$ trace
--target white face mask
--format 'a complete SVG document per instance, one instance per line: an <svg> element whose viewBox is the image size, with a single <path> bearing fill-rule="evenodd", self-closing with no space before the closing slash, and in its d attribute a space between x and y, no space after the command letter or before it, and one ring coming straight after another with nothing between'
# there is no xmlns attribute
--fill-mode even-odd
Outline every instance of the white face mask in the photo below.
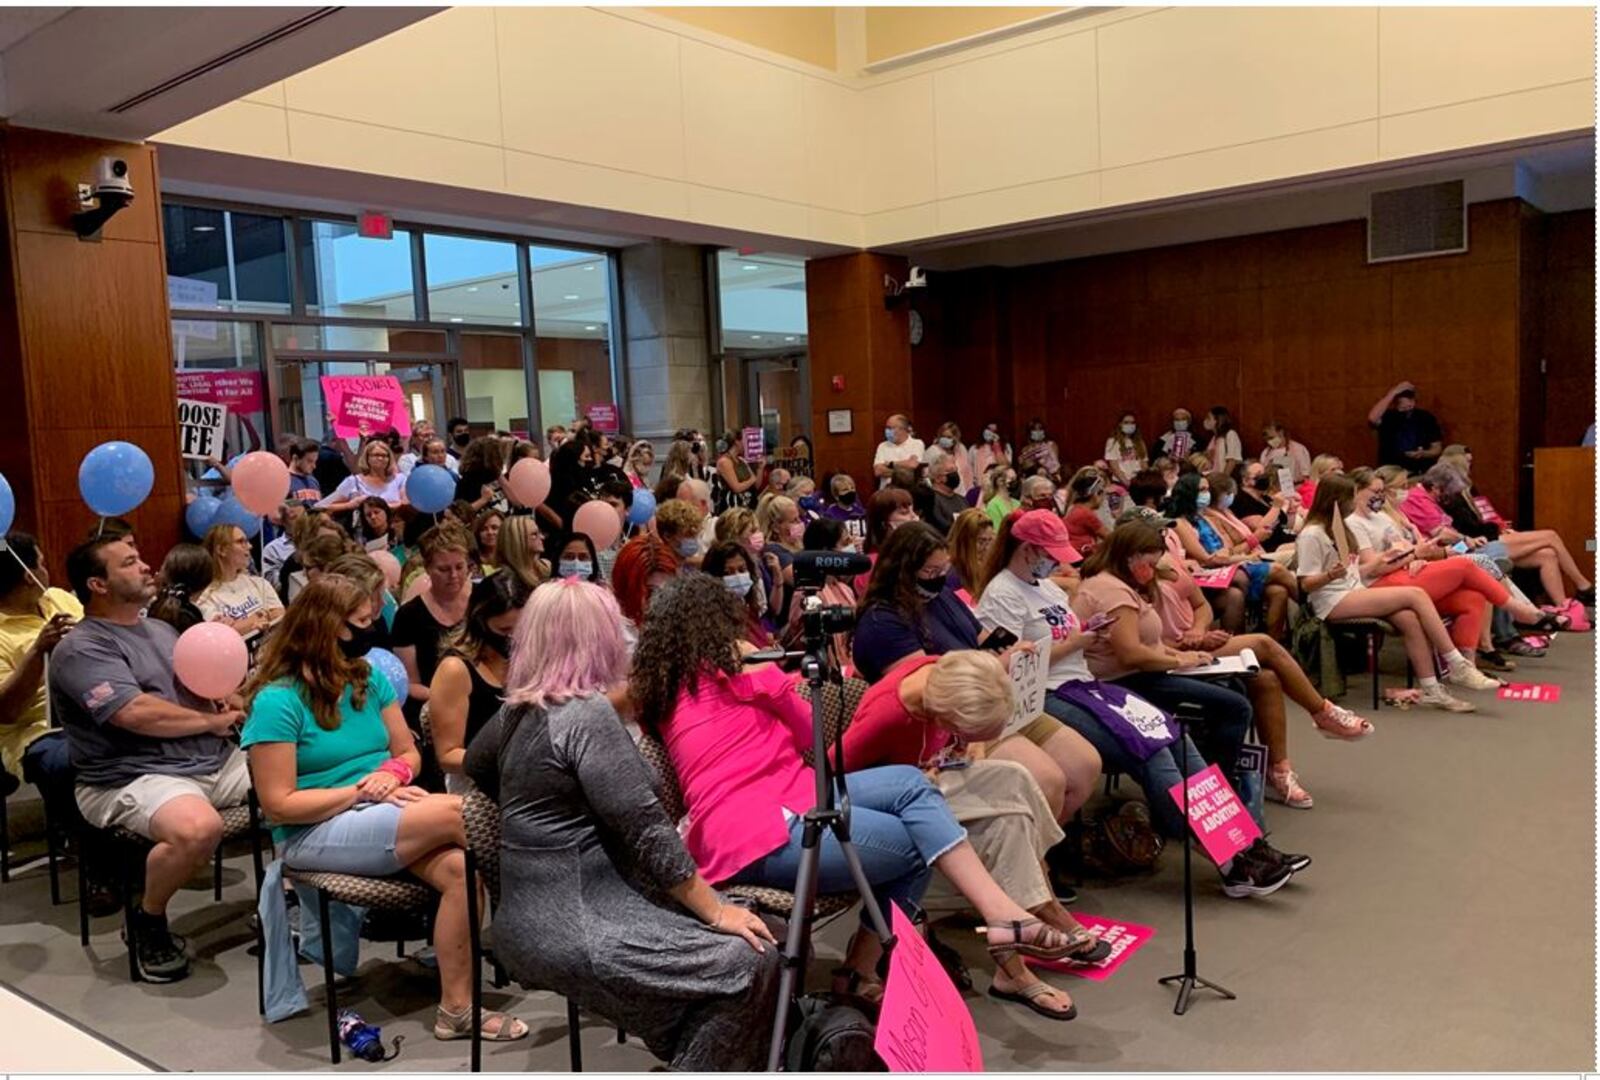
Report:
<svg viewBox="0 0 1600 1080"><path fill-rule="evenodd" d="M588 579L592 574L592 563L587 559L568 559L564 558L559 560L558 569L558 575L562 578L575 578Z"/></svg>
<svg viewBox="0 0 1600 1080"><path fill-rule="evenodd" d="M1134 423L1123 423L1120 427L1121 433L1132 436L1136 431L1138 426Z"/></svg>
<svg viewBox="0 0 1600 1080"><path fill-rule="evenodd" d="M1042 555L1031 562L1030 571L1036 579L1042 580L1048 578L1055 572L1059 565L1054 559L1046 555Z"/></svg>
<svg viewBox="0 0 1600 1080"><path fill-rule="evenodd" d="M1173 429L1177 432L1184 432L1188 430L1190 421L1186 419L1177 419L1173 421Z"/></svg>
<svg viewBox="0 0 1600 1080"><path fill-rule="evenodd" d="M723 583L730 593L737 597L742 598L748 594L752 586L753 578L747 571L737 574L725 575L721 578Z"/></svg>

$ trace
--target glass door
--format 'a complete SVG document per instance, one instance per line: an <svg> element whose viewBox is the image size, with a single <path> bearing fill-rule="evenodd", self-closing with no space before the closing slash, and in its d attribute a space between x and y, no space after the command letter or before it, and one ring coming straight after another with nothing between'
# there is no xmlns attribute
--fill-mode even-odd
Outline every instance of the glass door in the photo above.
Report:
<svg viewBox="0 0 1600 1080"><path fill-rule="evenodd" d="M449 417L460 413L455 364L447 362L399 362L387 357L354 358L342 356L337 359L279 355L272 366L272 395L278 431L294 432L321 441L333 422L324 397L321 379L325 376L393 376L399 382L411 424L427 420L442 430Z"/></svg>

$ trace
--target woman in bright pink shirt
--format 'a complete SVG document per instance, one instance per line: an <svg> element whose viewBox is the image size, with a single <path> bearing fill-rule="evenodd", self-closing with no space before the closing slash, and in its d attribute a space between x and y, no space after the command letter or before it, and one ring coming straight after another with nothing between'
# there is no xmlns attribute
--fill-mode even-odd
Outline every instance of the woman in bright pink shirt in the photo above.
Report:
<svg viewBox="0 0 1600 1080"><path fill-rule="evenodd" d="M687 812L684 842L707 881L792 889L799 869L803 815L815 805L815 774L800 755L813 741L809 706L796 694L796 680L768 664L744 670L739 653L744 612L720 582L700 573L677 578L656 592L636 650L630 687L643 726L663 740L682 791ZM860 861L888 925L890 900L913 904L923 895L935 864L990 924L987 932L990 952L1060 959L1074 947L1066 935L1033 917L1002 891L985 869L939 793L915 767L892 766L853 773L849 778L852 834ZM873 997L882 992L872 974L882 948L875 935L860 930L851 943L841 989ZM821 894L850 892L855 880L831 832L823 837L818 887Z"/></svg>

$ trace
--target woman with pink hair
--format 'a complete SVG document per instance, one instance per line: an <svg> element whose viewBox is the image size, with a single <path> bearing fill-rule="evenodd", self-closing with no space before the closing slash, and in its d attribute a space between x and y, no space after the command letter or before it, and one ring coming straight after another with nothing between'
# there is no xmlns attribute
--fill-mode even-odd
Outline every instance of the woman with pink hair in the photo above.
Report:
<svg viewBox="0 0 1600 1080"><path fill-rule="evenodd" d="M605 694L627 675L622 615L610 592L574 578L535 589L513 636L504 708L472 742L465 759L466 774L503 808L502 905L495 915L496 955L526 987L558 991L580 1007L640 1036L653 1053L679 1071L754 1071L764 1065L777 985L779 954L771 933L752 911L724 901L701 876L653 791L651 775Z"/></svg>

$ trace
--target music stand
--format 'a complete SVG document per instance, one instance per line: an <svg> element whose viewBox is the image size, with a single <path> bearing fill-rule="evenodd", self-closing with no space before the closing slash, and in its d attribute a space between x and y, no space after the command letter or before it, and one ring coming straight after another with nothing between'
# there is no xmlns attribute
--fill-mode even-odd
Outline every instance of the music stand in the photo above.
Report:
<svg viewBox="0 0 1600 1080"><path fill-rule="evenodd" d="M1160 978L1157 982L1162 985L1177 983L1179 987L1174 1010L1175 1015L1184 1016L1196 987L1210 990L1229 1000L1236 1000L1236 995L1220 985L1198 976L1194 923L1194 903L1192 883L1192 830L1189 817L1190 802L1187 748L1189 744L1187 714L1201 715L1203 711L1197 704L1183 702L1173 711L1179 727L1180 773L1183 778L1183 807L1184 825L1182 843L1183 848L1185 936L1183 955L1183 969L1181 973Z"/></svg>

